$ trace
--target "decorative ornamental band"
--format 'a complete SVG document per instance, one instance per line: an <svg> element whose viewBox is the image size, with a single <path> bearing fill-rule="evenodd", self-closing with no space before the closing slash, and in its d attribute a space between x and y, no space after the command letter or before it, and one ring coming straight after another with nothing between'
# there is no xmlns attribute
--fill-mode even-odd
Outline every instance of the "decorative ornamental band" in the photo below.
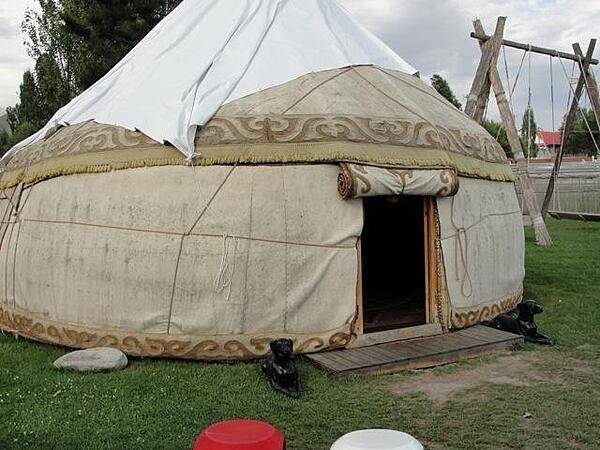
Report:
<svg viewBox="0 0 600 450"><path fill-rule="evenodd" d="M219 145L318 142L327 142L344 141L358 143L382 144L418 148L430 148L441 149L491 162L505 162L506 158L503 149L492 137L484 133L474 133L410 119L378 118L368 118L352 116L328 115L317 116L313 115L275 115L249 117L214 117L196 136L196 148L201 151L202 146Z"/></svg>
<svg viewBox="0 0 600 450"><path fill-rule="evenodd" d="M264 357L270 352L269 345L271 340L283 337L291 337L282 332L266 336L208 336L152 334L110 330L110 331L92 327L64 324L35 317L24 311L16 311L6 306L0 308L0 329L37 341L74 348L90 348L104 346L117 348L132 356L209 360L250 360ZM340 348L349 344L355 337L349 333L349 324L331 332L297 335L292 335L296 353L308 353L327 349Z"/></svg>

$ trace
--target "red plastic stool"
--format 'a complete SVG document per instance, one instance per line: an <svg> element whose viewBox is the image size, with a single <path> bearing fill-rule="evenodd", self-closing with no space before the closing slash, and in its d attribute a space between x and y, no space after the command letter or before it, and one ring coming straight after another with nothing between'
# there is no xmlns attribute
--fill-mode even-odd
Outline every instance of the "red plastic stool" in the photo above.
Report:
<svg viewBox="0 0 600 450"><path fill-rule="evenodd" d="M285 450L285 439L283 434L270 424L258 421L250 420L231 420L214 424L203 431L196 441L193 450Z"/></svg>

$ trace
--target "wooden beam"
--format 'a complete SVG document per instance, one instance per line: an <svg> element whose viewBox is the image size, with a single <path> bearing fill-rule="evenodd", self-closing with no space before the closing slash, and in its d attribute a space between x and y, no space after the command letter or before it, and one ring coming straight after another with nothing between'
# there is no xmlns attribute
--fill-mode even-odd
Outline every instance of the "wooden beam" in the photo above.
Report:
<svg viewBox="0 0 600 450"><path fill-rule="evenodd" d="M509 143L517 160L524 158L522 147L512 112L505 93L499 73L495 64L490 67L487 75L488 81L493 89L501 118L506 130ZM500 47L492 49L486 49L489 51L496 51L493 56L493 61L497 61L497 57L499 53ZM484 31L480 21L474 21L474 29Z"/></svg>
<svg viewBox="0 0 600 450"><path fill-rule="evenodd" d="M555 159L554 164L542 206L542 217L546 217L549 206L554 190L555 184L555 180L558 175L564 154L564 143L566 142L573 127L577 112L580 98L586 85L586 74L589 73L589 67L595 48L596 40L592 39L588 47L585 57L583 57L579 43L573 44L574 51L584 58L578 59L580 68L580 76L575 90L570 108L565 120L565 124L563 130L562 142Z"/></svg>
<svg viewBox="0 0 600 450"><path fill-rule="evenodd" d="M472 119L476 121L477 123L482 124L484 119L485 113L489 100L491 85L489 78L489 75L486 75L484 86L483 86L481 91L478 95L476 102L476 106L473 112ZM477 30L483 30L483 26L480 20L476 19L473 23L474 28ZM486 43L482 41L479 41L480 48L482 52L485 51ZM494 63L489 67L497 67L497 56Z"/></svg>
<svg viewBox="0 0 600 450"><path fill-rule="evenodd" d="M496 26L494 35L488 43L483 47L482 54L476 73L465 108L465 113L470 117L474 117L478 99L484 91L487 77L491 67L496 67L494 63L497 58L500 48L506 20L506 17L499 17Z"/></svg>
<svg viewBox="0 0 600 450"><path fill-rule="evenodd" d="M587 92L593 109L595 110L595 116L600 119L600 92L598 88L597 80L595 78L593 72L588 67L585 73L586 79L583 81L586 81ZM579 56L581 61L585 60L579 44L574 44L574 48L577 55ZM590 46L592 45L596 46L596 39L592 39L590 42ZM590 62L591 65L591 59Z"/></svg>
<svg viewBox="0 0 600 450"><path fill-rule="evenodd" d="M513 48L524 50L531 50L531 52L541 54L558 57L575 61L579 61L577 55L547 48L540 47L508 40L502 40L502 45ZM492 37L479 32L471 32L471 37L487 43ZM589 64L598 65L599 61L596 59L591 59Z"/></svg>
<svg viewBox="0 0 600 450"><path fill-rule="evenodd" d="M486 48L482 48L482 52L495 52L495 54L487 55L495 62L489 68L487 76L494 92L502 121L506 130L508 140L514 155L517 162L517 176L523 195L522 194L523 209L528 211L531 216L536 236L536 241L538 245L547 246L553 244L544 222L531 181L528 174L526 162L523 152L521 141L519 137L514 118L495 63L500 49L500 46L492 47L488 45ZM475 29L478 34L484 34L484 30L480 21L475 21L474 24ZM502 24L501 31L504 27L505 18L499 17L496 29L497 31ZM502 36L495 33L493 39L498 39L502 40ZM479 91L475 93L477 100L483 92ZM480 89L485 89L485 83ZM489 40L490 43L495 41ZM484 57L482 54L482 61Z"/></svg>

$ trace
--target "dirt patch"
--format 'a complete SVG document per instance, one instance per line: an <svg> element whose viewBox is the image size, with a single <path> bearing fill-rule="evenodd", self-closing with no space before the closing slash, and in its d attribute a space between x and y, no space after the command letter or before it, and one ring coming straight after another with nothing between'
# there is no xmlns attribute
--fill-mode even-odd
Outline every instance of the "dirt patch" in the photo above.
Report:
<svg viewBox="0 0 600 450"><path fill-rule="evenodd" d="M500 357L492 362L479 365L460 368L456 372L444 374L438 374L433 370L424 371L417 377L403 381L393 383L391 387L392 392L398 395L403 395L420 392L424 394L439 406L443 405L447 401L455 394L461 391L472 389L484 383L506 384L513 386L528 386L540 381L556 381L548 379L548 375L536 368L535 363L541 360L541 355L533 353L528 353Z"/></svg>

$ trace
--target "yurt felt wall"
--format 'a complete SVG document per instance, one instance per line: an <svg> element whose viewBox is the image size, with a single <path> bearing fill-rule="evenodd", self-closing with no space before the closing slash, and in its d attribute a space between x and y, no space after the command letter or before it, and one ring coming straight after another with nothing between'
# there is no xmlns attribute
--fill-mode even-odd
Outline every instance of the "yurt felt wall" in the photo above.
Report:
<svg viewBox="0 0 600 450"><path fill-rule="evenodd" d="M515 192L514 184L461 177L459 192L453 197L437 199L445 273L451 311L450 320L452 326L458 328L469 326L494 317L500 313L514 308L522 299L522 283L524 276L524 238L522 222L522 214Z"/></svg>
<svg viewBox="0 0 600 450"><path fill-rule="evenodd" d="M234 166L186 167L170 166L58 177L35 185L23 192L17 218L8 221L0 255L1 324L36 339L78 347L106 344L118 346L131 354L199 358L251 358L266 354L271 338L293 336L298 351L308 351L347 343L355 310L357 267L356 242L362 228L362 206L360 200L341 201L336 190L337 167L333 165L299 166ZM11 210L9 200L2 201L3 210Z"/></svg>

